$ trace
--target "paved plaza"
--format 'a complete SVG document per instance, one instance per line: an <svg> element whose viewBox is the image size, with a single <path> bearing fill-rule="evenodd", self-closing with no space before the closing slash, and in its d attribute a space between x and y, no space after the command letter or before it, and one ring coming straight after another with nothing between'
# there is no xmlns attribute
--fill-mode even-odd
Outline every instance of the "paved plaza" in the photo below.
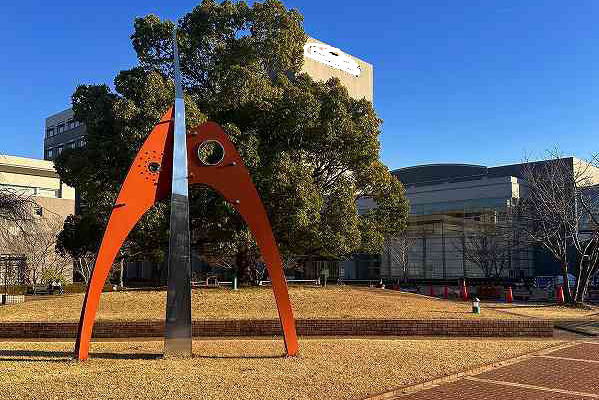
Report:
<svg viewBox="0 0 599 400"><path fill-rule="evenodd" d="M441 400L450 399L470 400L501 399L519 400L578 399L599 399L599 341L585 341L573 343L551 350L520 359L516 362L480 373L464 376L453 382L408 389L411 393L388 396L381 395L379 398L410 400L431 399Z"/></svg>

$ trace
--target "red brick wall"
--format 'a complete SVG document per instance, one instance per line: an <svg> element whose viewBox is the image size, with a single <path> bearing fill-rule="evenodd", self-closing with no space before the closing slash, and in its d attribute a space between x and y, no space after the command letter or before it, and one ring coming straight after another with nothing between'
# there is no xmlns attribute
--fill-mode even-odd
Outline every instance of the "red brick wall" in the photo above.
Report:
<svg viewBox="0 0 599 400"><path fill-rule="evenodd" d="M554 334L552 321L532 320L516 320L512 321L500 320L297 320L297 333L302 336L461 336L484 337L550 337ZM279 320L207 320L193 322L193 335L197 337L244 336L270 336L281 335ZM54 323L42 322L0 322L0 338L75 338L77 333L77 323L59 322ZM95 324L93 336L100 338L151 337L163 337L164 321L130 321L126 322L100 321Z"/></svg>

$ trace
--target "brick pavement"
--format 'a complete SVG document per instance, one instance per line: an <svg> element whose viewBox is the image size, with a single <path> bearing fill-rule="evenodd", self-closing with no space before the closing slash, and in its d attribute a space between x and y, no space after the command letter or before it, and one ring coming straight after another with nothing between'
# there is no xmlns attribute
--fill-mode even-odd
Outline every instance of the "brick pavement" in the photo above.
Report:
<svg viewBox="0 0 599 400"><path fill-rule="evenodd" d="M427 388L417 387L404 389L409 393L388 396L380 395L376 398L411 400L504 400L544 400L599 399L599 342L585 342L577 341L568 346L530 356L497 368L465 375L454 382L431 385Z"/></svg>

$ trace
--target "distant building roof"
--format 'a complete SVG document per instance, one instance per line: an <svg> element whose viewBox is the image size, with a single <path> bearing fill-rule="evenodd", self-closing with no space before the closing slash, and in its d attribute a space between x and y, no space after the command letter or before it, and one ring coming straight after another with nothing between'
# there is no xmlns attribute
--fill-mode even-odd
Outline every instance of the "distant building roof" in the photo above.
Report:
<svg viewBox="0 0 599 400"><path fill-rule="evenodd" d="M448 182L456 182L480 179L486 177L490 178L509 177L523 178L524 167L528 163L522 163L490 167L481 165L448 163L432 164L407 167L397 169L391 172L395 176L406 186L414 186L433 185ZM592 178L594 183L599 183L599 169L585 162L574 157L564 157L563 159L573 170L582 170ZM537 165L541 165L554 162L554 160L539 160L531 163Z"/></svg>
<svg viewBox="0 0 599 400"><path fill-rule="evenodd" d="M12 172L30 175L44 176L58 178L58 174L56 173L53 162L39 159L29 158L7 155L0 155L0 171L5 172Z"/></svg>
<svg viewBox="0 0 599 400"><path fill-rule="evenodd" d="M392 174L396 176L405 185L412 185L433 184L448 181L453 181L457 179L470 179L479 178L487 175L488 167L480 165L464 164L448 163L446 164L434 164L406 167L394 170Z"/></svg>

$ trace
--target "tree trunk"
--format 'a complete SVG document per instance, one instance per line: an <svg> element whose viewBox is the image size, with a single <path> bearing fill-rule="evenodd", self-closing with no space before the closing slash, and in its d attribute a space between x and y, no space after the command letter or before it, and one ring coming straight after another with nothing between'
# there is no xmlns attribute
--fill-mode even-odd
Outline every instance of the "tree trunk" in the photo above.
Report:
<svg viewBox="0 0 599 400"><path fill-rule="evenodd" d="M578 273L576 290L574 298L576 304L584 304L584 302L588 286L590 282L591 275L590 273L590 269L585 267L584 262L584 256L579 263L579 273Z"/></svg>
<svg viewBox="0 0 599 400"><path fill-rule="evenodd" d="M562 273L564 284L563 282L564 300L566 304L573 304L573 300L571 292L570 287L568 276L568 265L566 264L562 264Z"/></svg>
<svg viewBox="0 0 599 400"><path fill-rule="evenodd" d="M124 278L125 260L121 258L120 265L119 281L119 285L122 289L124 286Z"/></svg>
<svg viewBox="0 0 599 400"><path fill-rule="evenodd" d="M236 255L236 261L237 273L238 279L240 283L252 283L251 280L252 280L250 266L248 250L246 246L241 246L238 251Z"/></svg>

